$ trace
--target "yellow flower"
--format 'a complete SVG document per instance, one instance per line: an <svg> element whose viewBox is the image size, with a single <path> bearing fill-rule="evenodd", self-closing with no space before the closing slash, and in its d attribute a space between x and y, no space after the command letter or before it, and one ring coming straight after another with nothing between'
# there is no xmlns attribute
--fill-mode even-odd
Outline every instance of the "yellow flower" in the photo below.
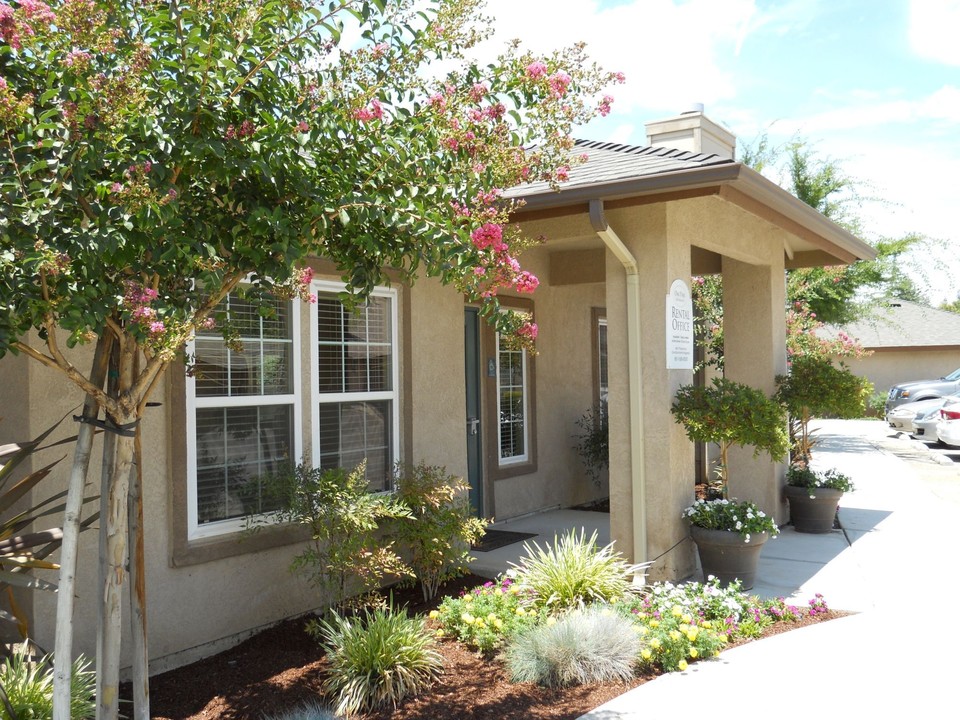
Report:
<svg viewBox="0 0 960 720"><path fill-rule="evenodd" d="M728 636L725 634L720 634L718 637L721 642L723 643L727 643L728 641Z"/></svg>
<svg viewBox="0 0 960 720"><path fill-rule="evenodd" d="M600 615L604 617L608 617L612 615L611 611L605 608L601 611Z"/></svg>
<svg viewBox="0 0 960 720"><path fill-rule="evenodd" d="M697 648L693 646L689 649L689 654L691 658L697 658L699 654L699 652Z"/></svg>
<svg viewBox="0 0 960 720"><path fill-rule="evenodd" d="M435 636L439 638L439 637L443 637L445 633L443 629L437 629L435 632Z"/></svg>
<svg viewBox="0 0 960 720"><path fill-rule="evenodd" d="M510 594L518 594L520 591L520 587L516 584L514 584L510 586L509 590Z"/></svg>
<svg viewBox="0 0 960 720"><path fill-rule="evenodd" d="M547 618L546 623L547 626L551 626L555 624L556 622L556 618L552 616L551 616Z"/></svg>
<svg viewBox="0 0 960 720"><path fill-rule="evenodd" d="M682 633L686 634L689 630L689 625L683 623L678 626L678 630Z"/></svg>
<svg viewBox="0 0 960 720"><path fill-rule="evenodd" d="M686 634L687 639L691 641L691 642L695 641L698 635L698 631L695 628L691 628Z"/></svg>
<svg viewBox="0 0 960 720"><path fill-rule="evenodd" d="M659 625L659 621L657 620L651 620L649 624L651 628L657 628Z"/></svg>
<svg viewBox="0 0 960 720"><path fill-rule="evenodd" d="M525 609L521 607L519 607L515 610L515 615L523 617L526 613Z"/></svg>
<svg viewBox="0 0 960 720"><path fill-rule="evenodd" d="M688 668L688 664L685 660L681 660L678 664L678 668L680 671L684 671Z"/></svg>
<svg viewBox="0 0 960 720"><path fill-rule="evenodd" d="M680 640L681 634L679 631L675 630L671 630L669 634L670 638L674 641Z"/></svg>
<svg viewBox="0 0 960 720"><path fill-rule="evenodd" d="M494 591L494 595L499 596L503 595L503 593L502 589L498 587Z"/></svg>
<svg viewBox="0 0 960 720"><path fill-rule="evenodd" d="M661 647L661 643L659 639L655 638L650 641L650 646L655 650L660 648Z"/></svg>
<svg viewBox="0 0 960 720"><path fill-rule="evenodd" d="M652 656L652 652L648 649L644 648L641 653L641 657L645 660L650 660Z"/></svg>
<svg viewBox="0 0 960 720"><path fill-rule="evenodd" d="M438 618L440 613L436 610L431 610L429 614L430 619L434 619Z"/></svg>
<svg viewBox="0 0 960 720"><path fill-rule="evenodd" d="M503 623L499 618L495 618L493 621L495 628L499 630L503 628Z"/></svg>
<svg viewBox="0 0 960 720"><path fill-rule="evenodd" d="M495 614L491 612L486 618L487 622L495 622L493 621L497 619L497 617Z"/></svg>
<svg viewBox="0 0 960 720"><path fill-rule="evenodd" d="M680 617L682 614L682 608L678 605L674 605L671 611L673 616Z"/></svg>
<svg viewBox="0 0 960 720"><path fill-rule="evenodd" d="M691 623L692 621L692 616L689 614L685 614L681 617L685 623Z"/></svg>
<svg viewBox="0 0 960 720"><path fill-rule="evenodd" d="M461 620L468 625L473 624L476 619L474 616L467 612L466 612L461 615Z"/></svg>

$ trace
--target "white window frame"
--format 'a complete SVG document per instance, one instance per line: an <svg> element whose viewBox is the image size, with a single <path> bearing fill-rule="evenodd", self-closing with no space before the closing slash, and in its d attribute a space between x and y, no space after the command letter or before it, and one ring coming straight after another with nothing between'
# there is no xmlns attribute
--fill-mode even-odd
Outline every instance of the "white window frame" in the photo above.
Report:
<svg viewBox="0 0 960 720"><path fill-rule="evenodd" d="M219 396L196 396L196 378L188 374L186 381L187 488L187 541L219 536L242 531L247 527L248 519L241 517L199 524L198 507L196 424L196 410L206 408L243 407L250 406L289 405L293 407L292 428L292 439L293 451L291 461L295 461L303 455L301 398L302 397L300 302L290 300L290 323L292 334L292 367L293 393L279 395L249 395L229 397ZM189 358L195 356L195 341L192 337L185 346Z"/></svg>
<svg viewBox="0 0 960 720"><path fill-rule="evenodd" d="M390 299L391 343L391 391L323 393L319 391L319 351L318 306L313 303L310 308L310 362L312 462L314 467L320 467L320 403L335 403L390 400L392 417L390 424L391 463L395 465L399 460L400 415L399 398L400 373L398 293L394 288L378 286L370 293L370 297L382 297ZM311 285L312 292L340 293L346 290L345 283L315 279Z"/></svg>
<svg viewBox="0 0 960 720"><path fill-rule="evenodd" d="M496 360L496 399L497 457L499 467L505 467L530 462L530 377L528 359L528 353L524 349L519 350L522 360L523 422L523 433L524 451L522 455L518 455L507 458L503 458L501 412L501 377L500 354L500 334L495 332L496 344L495 354Z"/></svg>

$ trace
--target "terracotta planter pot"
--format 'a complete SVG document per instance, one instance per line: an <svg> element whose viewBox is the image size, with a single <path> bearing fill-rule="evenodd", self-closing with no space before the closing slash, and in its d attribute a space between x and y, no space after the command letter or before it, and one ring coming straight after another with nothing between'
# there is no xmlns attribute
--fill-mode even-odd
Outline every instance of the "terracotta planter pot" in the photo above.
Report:
<svg viewBox="0 0 960 720"><path fill-rule="evenodd" d="M748 542L737 532L720 530L712 530L691 526L691 535L697 546L705 581L711 575L718 578L722 586L728 586L734 579L739 579L744 590L751 589L755 582L760 553L763 546L769 538L769 533L752 534Z"/></svg>
<svg viewBox="0 0 960 720"><path fill-rule="evenodd" d="M833 530L835 517L840 499L843 495L843 491L827 488L819 488L813 489L790 486L786 486L783 491L790 505L790 517L795 530L802 533L827 533Z"/></svg>

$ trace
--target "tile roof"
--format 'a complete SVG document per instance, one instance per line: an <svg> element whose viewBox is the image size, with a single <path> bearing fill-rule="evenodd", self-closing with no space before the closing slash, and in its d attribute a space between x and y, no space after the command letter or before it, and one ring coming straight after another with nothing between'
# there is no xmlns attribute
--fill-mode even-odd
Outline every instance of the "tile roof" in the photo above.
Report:
<svg viewBox="0 0 960 720"><path fill-rule="evenodd" d="M817 333L835 336L839 330L859 340L864 347L870 349L891 348L960 346L960 314L936 309L903 300L892 300L887 305L876 308L869 316L843 327L835 326L826 326Z"/></svg>
<svg viewBox="0 0 960 720"><path fill-rule="evenodd" d="M588 159L586 163L574 166L570 172L568 181L562 183L560 193L579 188L610 184L648 176L719 165L733 165L734 161L715 154L696 153L664 147L636 146L605 142L577 140L571 153L573 157L585 154ZM530 197L536 195L555 192L547 182L536 182L512 188L505 193L506 197Z"/></svg>

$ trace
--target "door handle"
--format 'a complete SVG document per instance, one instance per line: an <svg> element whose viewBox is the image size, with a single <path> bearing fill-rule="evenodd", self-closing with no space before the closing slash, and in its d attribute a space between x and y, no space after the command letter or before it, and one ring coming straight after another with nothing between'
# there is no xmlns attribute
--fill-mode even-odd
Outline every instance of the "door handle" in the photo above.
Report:
<svg viewBox="0 0 960 720"><path fill-rule="evenodd" d="M478 435L478 428L480 420L476 417L472 417L467 419L467 427L469 435Z"/></svg>

